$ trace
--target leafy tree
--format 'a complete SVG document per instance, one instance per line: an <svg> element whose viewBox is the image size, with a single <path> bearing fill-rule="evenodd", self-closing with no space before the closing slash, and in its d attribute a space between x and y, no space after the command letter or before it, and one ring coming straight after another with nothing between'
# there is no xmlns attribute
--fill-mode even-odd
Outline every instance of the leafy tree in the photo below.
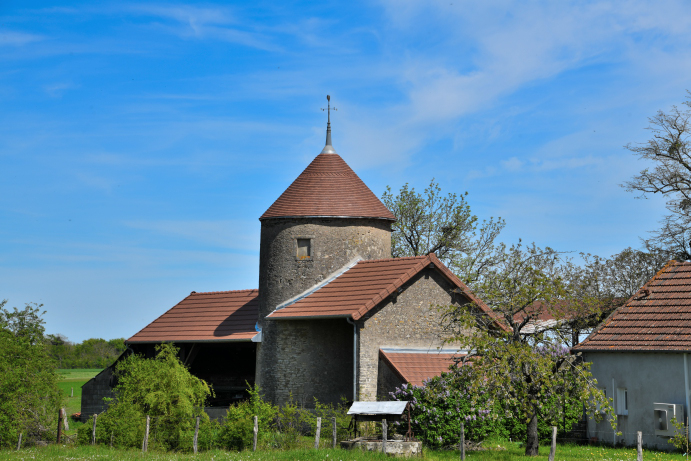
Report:
<svg viewBox="0 0 691 461"><path fill-rule="evenodd" d="M151 418L151 428L150 446L154 448L173 449L181 447L187 439L185 436L193 430L197 415L201 418L202 424L209 424L208 415L203 411L206 400L212 393L207 383L191 374L177 356L178 349L169 342L156 346L157 354L155 358L149 359L133 354L120 361L116 366L115 373L117 383L114 388L115 398L109 400L109 408L97 419L99 440L106 443L112 434L116 445L124 447L136 447L141 445L145 421L148 414ZM80 442L87 442L90 436L91 424L85 424L79 433Z"/></svg>
<svg viewBox="0 0 691 461"><path fill-rule="evenodd" d="M12 311L5 308L6 299L0 303L0 439L5 446L16 442L19 433L23 433L23 439L28 442L53 438L57 420L57 413L63 400L57 386L58 376L55 372L55 365L46 350L44 333L42 305L28 304L21 311L15 307Z"/></svg>
<svg viewBox="0 0 691 461"><path fill-rule="evenodd" d="M624 146L641 159L652 161L655 167L647 168L622 185L629 191L638 192L643 199L649 194L661 194L667 199L666 206L669 213L662 220L660 229L652 233L652 237L647 240L648 245L675 253L677 258L684 260L691 259L691 146L689 138L691 134L691 92L683 103L687 108L673 106L667 113L661 110L654 116L649 118L649 129L653 136L646 143L630 144Z"/></svg>
<svg viewBox="0 0 691 461"><path fill-rule="evenodd" d="M111 365L125 350L124 338L106 340L99 338L92 338L85 340L81 343L73 344L64 335L58 334L56 335L48 335L47 340L48 349L50 354L58 363L58 368L104 368Z"/></svg>
<svg viewBox="0 0 691 461"><path fill-rule="evenodd" d="M448 307L445 318L449 341L458 344L472 352L463 358L463 363L471 359L476 387L482 387L495 399L526 424L526 455L535 456L539 447L538 418L556 425L564 418L564 409L569 407L567 400L585 402L593 418L601 419L603 414L595 408L612 413L609 402L598 388L589 371L589 365L578 358L568 354L568 350L556 344L553 326L538 323L545 312L557 318L564 315L559 303L568 296L567 286L560 274L561 255L550 248L542 249L533 245L525 247L520 243L502 252L490 274L474 287L476 293L492 310L492 316L480 315L474 306ZM565 405L554 405L549 402L555 396L562 396Z"/></svg>
<svg viewBox="0 0 691 461"><path fill-rule="evenodd" d="M430 186L421 193L405 184L395 196L389 186L382 196L382 201L396 217L397 221L393 224L392 243L392 257L416 256L434 253L453 271L467 283L481 279L493 263L493 256L497 249L494 241L506 224L500 217L479 223L477 216L473 215L466 199L467 194L459 195L453 193L443 196L439 185L432 179Z"/></svg>

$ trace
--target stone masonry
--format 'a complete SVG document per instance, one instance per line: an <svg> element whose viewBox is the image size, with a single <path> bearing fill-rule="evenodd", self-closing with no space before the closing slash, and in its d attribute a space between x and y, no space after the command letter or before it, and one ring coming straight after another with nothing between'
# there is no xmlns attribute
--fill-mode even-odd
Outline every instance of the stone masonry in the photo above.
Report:
<svg viewBox="0 0 691 461"><path fill-rule="evenodd" d="M381 347L424 348L434 351L443 345L443 337L441 325L441 313L436 306L446 306L464 301L460 296L451 293L452 287L446 278L434 269L428 268L421 272L403 287L403 291L395 297L390 297L358 321L359 331L358 372L359 400L375 400L377 396L377 381L380 366L379 351Z"/></svg>

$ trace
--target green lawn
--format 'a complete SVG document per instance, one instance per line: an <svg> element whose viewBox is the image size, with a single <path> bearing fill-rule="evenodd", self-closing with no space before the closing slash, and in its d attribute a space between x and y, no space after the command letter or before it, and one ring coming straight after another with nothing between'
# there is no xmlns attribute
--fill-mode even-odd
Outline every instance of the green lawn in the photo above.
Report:
<svg viewBox="0 0 691 461"><path fill-rule="evenodd" d="M152 453L142 454L140 450L120 450L96 446L51 446L42 448L23 449L19 451L0 450L0 460L129 460L140 459L163 460L182 460L193 459L198 460L261 461L315 460L334 461L359 461L392 459L378 453L324 449L318 450L308 449L287 451L229 452L218 450L203 452L196 456L190 454L170 453ZM573 461L619 461L636 459L636 449L627 449L565 445L557 448L556 460ZM523 450L518 443L501 443L504 450L468 453L467 459L471 461L499 461L520 459L531 460L547 460L549 447L540 447L540 457L528 458L523 455ZM423 458L436 461L459 461L459 451L425 451ZM680 455L646 451L644 453L644 460L672 460L681 461L685 458Z"/></svg>
<svg viewBox="0 0 691 461"><path fill-rule="evenodd" d="M60 369L56 372L62 377L58 384L59 388L63 391L63 395L67 397L66 412L70 415L81 411L81 386L101 371L101 369ZM73 390L73 397L70 396Z"/></svg>

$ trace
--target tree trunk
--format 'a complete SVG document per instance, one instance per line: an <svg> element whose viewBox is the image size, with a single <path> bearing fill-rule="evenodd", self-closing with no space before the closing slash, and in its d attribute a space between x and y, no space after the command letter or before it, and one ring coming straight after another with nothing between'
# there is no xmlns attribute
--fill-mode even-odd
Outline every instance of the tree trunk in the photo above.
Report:
<svg viewBox="0 0 691 461"><path fill-rule="evenodd" d="M530 419L527 426L527 435L525 455L528 456L537 456L538 454L539 443L538 428L538 422L537 415L533 414Z"/></svg>

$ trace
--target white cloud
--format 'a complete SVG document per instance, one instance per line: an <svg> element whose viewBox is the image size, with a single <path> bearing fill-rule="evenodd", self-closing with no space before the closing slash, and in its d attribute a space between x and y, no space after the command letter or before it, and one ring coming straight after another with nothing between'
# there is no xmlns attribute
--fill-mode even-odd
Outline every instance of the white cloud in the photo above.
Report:
<svg viewBox="0 0 691 461"><path fill-rule="evenodd" d="M21 32L16 31L0 30L0 46L22 46L31 43L40 41L45 39L45 37L41 35Z"/></svg>

